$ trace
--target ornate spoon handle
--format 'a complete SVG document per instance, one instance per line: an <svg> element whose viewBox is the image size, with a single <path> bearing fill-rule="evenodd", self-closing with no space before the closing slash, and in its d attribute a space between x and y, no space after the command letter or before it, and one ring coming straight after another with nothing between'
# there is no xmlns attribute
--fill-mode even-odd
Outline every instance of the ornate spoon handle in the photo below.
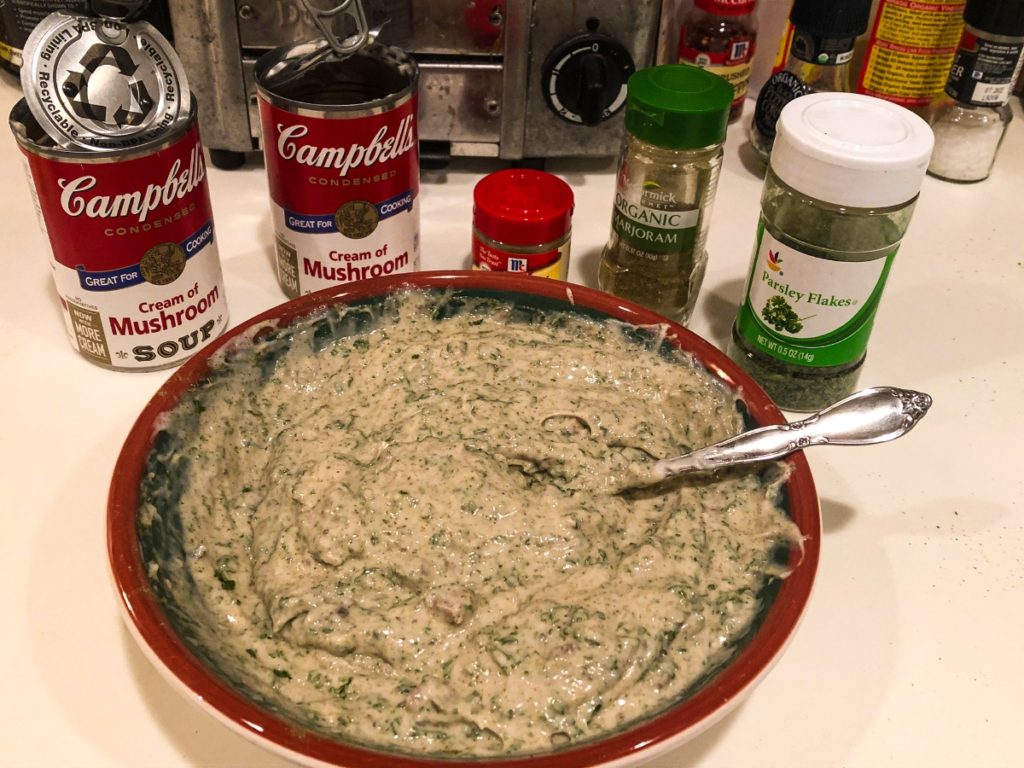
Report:
<svg viewBox="0 0 1024 768"><path fill-rule="evenodd" d="M928 410L933 399L925 393L891 387L877 387L859 391L805 419L790 424L758 428L679 457L663 459L654 464L655 479L660 480L686 472L714 470L732 465L775 459L805 448L818 445L866 445L893 440L909 432Z"/></svg>

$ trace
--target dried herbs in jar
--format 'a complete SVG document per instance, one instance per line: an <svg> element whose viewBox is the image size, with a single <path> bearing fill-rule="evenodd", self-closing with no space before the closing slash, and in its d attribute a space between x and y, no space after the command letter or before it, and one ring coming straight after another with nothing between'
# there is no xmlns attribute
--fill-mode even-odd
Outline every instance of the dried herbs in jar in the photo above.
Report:
<svg viewBox="0 0 1024 768"><path fill-rule="evenodd" d="M763 191L757 237L743 300L732 333L729 354L757 380L780 407L796 411L816 411L853 392L859 378L875 316L897 250L910 220L934 141L927 123L906 109L871 97L852 94L820 93L797 98L783 109Z"/></svg>

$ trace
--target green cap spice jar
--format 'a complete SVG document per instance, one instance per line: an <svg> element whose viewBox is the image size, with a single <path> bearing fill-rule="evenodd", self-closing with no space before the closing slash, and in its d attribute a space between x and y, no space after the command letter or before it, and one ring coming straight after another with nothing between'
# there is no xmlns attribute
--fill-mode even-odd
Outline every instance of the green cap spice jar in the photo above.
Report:
<svg viewBox="0 0 1024 768"><path fill-rule="evenodd" d="M723 77L689 65L670 64L639 71L629 78L624 138L619 161L611 234L599 267L599 288L643 305L683 324L689 320L707 263L705 242L722 156L722 151L734 89Z"/></svg>
<svg viewBox="0 0 1024 768"><path fill-rule="evenodd" d="M757 236L743 300L733 330L729 354L757 380L780 407L796 411L815 411L853 392L866 355L868 340L887 276L910 219L933 147L933 133L925 121L905 108L871 97L853 94L823 93L806 95L789 103L782 111L763 190Z"/></svg>

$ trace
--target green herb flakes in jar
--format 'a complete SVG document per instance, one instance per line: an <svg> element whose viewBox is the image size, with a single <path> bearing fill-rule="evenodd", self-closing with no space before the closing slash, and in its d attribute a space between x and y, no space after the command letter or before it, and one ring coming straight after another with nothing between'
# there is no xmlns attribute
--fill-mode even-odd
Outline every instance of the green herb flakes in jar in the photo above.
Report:
<svg viewBox="0 0 1024 768"><path fill-rule="evenodd" d="M814 412L853 392L866 356L869 336L889 271L910 219L933 146L933 134L925 121L908 110L876 98L855 94L823 93L806 95L789 103L782 111L762 195L760 221L743 300L734 325L729 354L757 380L782 409Z"/></svg>
<svg viewBox="0 0 1024 768"><path fill-rule="evenodd" d="M639 71L629 78L624 140L619 160L611 235L600 262L599 285L602 290L643 305L681 323L687 322L693 310L707 262L705 243L723 152L723 146L734 89L723 77L689 65L668 64Z"/></svg>

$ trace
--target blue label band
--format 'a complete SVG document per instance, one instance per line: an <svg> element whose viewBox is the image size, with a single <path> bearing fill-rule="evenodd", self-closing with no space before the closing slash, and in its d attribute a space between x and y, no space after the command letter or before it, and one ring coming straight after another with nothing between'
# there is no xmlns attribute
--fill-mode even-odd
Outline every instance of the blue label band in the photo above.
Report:
<svg viewBox="0 0 1024 768"><path fill-rule="evenodd" d="M310 234L338 234L337 222L334 214L319 215L303 214L285 208L284 214L286 227L290 230ZM414 195L412 190L407 190L399 194L374 205L377 212L378 221L388 218L411 209L414 201Z"/></svg>
<svg viewBox="0 0 1024 768"><path fill-rule="evenodd" d="M110 291L133 286L145 281L141 271L140 263L118 269L99 271L87 270L80 264L76 268L82 289L92 291ZM184 252L187 260L196 254L213 241L213 226L212 221L207 221L203 226L179 244Z"/></svg>
<svg viewBox="0 0 1024 768"><path fill-rule="evenodd" d="M411 209L413 204L414 198L412 190L408 190L377 205L378 213L380 219L384 219Z"/></svg>

